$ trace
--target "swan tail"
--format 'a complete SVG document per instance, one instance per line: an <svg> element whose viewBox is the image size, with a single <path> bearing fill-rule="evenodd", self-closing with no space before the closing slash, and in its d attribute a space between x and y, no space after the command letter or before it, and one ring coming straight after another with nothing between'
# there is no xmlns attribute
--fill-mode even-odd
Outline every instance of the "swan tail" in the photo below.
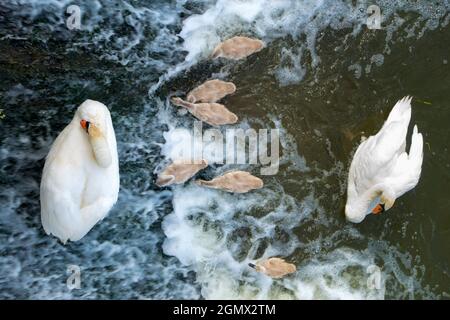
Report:
<svg viewBox="0 0 450 320"><path fill-rule="evenodd" d="M97 223L105 218L111 209L117 201L117 197L101 197L91 204L85 207L79 209L79 218L81 221L73 231L69 239L69 240L73 241L77 241L83 238Z"/></svg>
<svg viewBox="0 0 450 320"><path fill-rule="evenodd" d="M418 128L415 124L413 131L411 142L411 145L409 153L409 160L413 162L417 168L421 168L423 160L423 138L422 134L418 132Z"/></svg>
<svg viewBox="0 0 450 320"><path fill-rule="evenodd" d="M411 103L412 97L408 96L406 96L397 102L390 113L388 119L386 120L386 124L394 122L398 122L398 121L406 123L406 125L408 125L411 117Z"/></svg>

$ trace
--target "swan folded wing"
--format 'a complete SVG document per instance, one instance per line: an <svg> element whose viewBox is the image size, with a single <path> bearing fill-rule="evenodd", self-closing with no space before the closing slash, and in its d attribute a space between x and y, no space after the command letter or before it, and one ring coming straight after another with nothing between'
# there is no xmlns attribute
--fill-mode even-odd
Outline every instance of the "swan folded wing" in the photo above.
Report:
<svg viewBox="0 0 450 320"><path fill-rule="evenodd" d="M69 138L69 136L73 128L69 123L69 125L65 127L57 137L53 143L49 152L46 157L46 159L44 167L44 173L49 169L45 169L50 166L53 161L58 157L59 151L64 145L65 143Z"/></svg>
<svg viewBox="0 0 450 320"><path fill-rule="evenodd" d="M374 183L379 174L380 168L376 163L376 161L372 152L374 142L376 141L375 136L368 137L368 139L361 143L354 155L349 172L349 180L348 187L350 192L360 194L364 192L370 188Z"/></svg>
<svg viewBox="0 0 450 320"><path fill-rule="evenodd" d="M62 148L67 144L56 144L47 157L41 182L41 218L44 229L47 234L52 234L57 237L64 243L68 240L76 241L80 239L100 220L104 218L117 200L119 184L117 176L105 175L103 171L97 175L92 172L86 177L86 168L81 165L87 154L80 152L73 154ZM89 188L89 178L94 184L102 181L102 184ZM106 190L101 185L109 186Z"/></svg>
<svg viewBox="0 0 450 320"><path fill-rule="evenodd" d="M395 122L399 122L409 124L411 117L411 102L412 98L410 97L404 97L404 98L398 101L393 108L390 113L385 123L385 125Z"/></svg>
<svg viewBox="0 0 450 320"><path fill-rule="evenodd" d="M356 151L349 175L349 180L354 182L356 191L361 192L366 190L372 185L382 182L383 177L390 176L395 165L398 159L405 151L406 141L406 137L411 116L411 97L405 97L397 102L380 131L375 135L370 137L361 144Z"/></svg>
<svg viewBox="0 0 450 320"><path fill-rule="evenodd" d="M117 197L111 196L99 197L94 203L81 207L83 200L83 194L77 194L77 192L63 192L64 188L59 187L56 185L41 185L41 218L44 229L47 234L52 234L60 239L64 244L68 240L75 241L79 240L87 234L91 230L94 225L105 217L109 211L117 201Z"/></svg>
<svg viewBox="0 0 450 320"><path fill-rule="evenodd" d="M391 111L383 126L375 136L375 141L372 142L370 151L377 155L376 158L381 163L389 161L405 152L406 142L406 138L411 117L411 97L405 97L398 101Z"/></svg>
<svg viewBox="0 0 450 320"><path fill-rule="evenodd" d="M392 174L392 183L396 192L397 198L415 187L420 179L423 160L423 139L422 134L418 132L417 126L415 126L413 131L409 153L403 153L398 159Z"/></svg>
<svg viewBox="0 0 450 320"><path fill-rule="evenodd" d="M383 159L378 157L378 154L375 146L376 140L375 136L372 136L362 143L355 154L349 172L349 191L352 191L361 194L369 189L374 185L384 182L383 180L389 170L391 163L389 163L389 159Z"/></svg>
<svg viewBox="0 0 450 320"><path fill-rule="evenodd" d="M418 129L416 124L414 127L411 141L411 145L409 153L408 158L413 164L416 168L420 168L422 167L423 157L423 138L422 134L418 132Z"/></svg>
<svg viewBox="0 0 450 320"><path fill-rule="evenodd" d="M350 175L355 184L355 187L358 192L362 192L366 190L371 186L380 183L388 183L392 185L396 192L397 197L413 188L417 183L421 172L423 142L422 135L417 132L417 128L415 127L409 156L405 151L405 145L408 123L396 121L391 123L386 126L375 136L368 138L360 147L355 154L354 160L355 164L351 169Z"/></svg>
<svg viewBox="0 0 450 320"><path fill-rule="evenodd" d="M74 227L78 225L77 217L77 213L79 205L70 192L66 192L58 185L51 185L44 182L41 186L40 198L41 196L41 219L44 229L47 234L51 234L59 238L64 243L71 238L74 231Z"/></svg>
<svg viewBox="0 0 450 320"><path fill-rule="evenodd" d="M415 125L413 131L411 142L411 146L409 151L408 158L411 167L410 174L413 186L411 189L416 186L420 178L423 160L423 138L422 134L418 132L417 124Z"/></svg>
<svg viewBox="0 0 450 320"><path fill-rule="evenodd" d="M364 154L365 160L373 168L377 169L382 168L386 168L386 166L393 161L405 151L405 144L408 126L408 124L398 122L394 122L385 126L372 139L368 140L366 146Z"/></svg>
<svg viewBox="0 0 450 320"><path fill-rule="evenodd" d="M83 237L93 228L96 223L105 218L108 213L117 201L117 197L100 197L93 203L80 209L79 216L82 222L81 227L78 232L74 234L70 240L75 241L79 240Z"/></svg>
<svg viewBox="0 0 450 320"><path fill-rule="evenodd" d="M371 151L377 157L374 157L380 165L393 160L396 157L400 156L405 150L405 144L408 128L408 123L397 122L393 122L384 127L375 137L376 140L372 146Z"/></svg>

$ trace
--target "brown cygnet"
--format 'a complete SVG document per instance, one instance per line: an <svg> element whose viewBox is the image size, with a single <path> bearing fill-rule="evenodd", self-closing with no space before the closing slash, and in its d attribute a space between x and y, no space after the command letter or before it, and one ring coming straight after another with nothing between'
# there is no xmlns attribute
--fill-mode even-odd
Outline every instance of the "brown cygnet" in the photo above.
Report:
<svg viewBox="0 0 450 320"><path fill-rule="evenodd" d="M220 100L226 96L235 92L237 87L231 82L227 82L215 79L217 80L213 80L207 81L201 85L191 91L187 96L187 101L191 103L202 102L212 103L216 102Z"/></svg>
<svg viewBox="0 0 450 320"><path fill-rule="evenodd" d="M198 163L189 163L186 161L181 160L177 160L164 169L164 171L159 174L157 179L156 184L160 187L168 186L174 184L181 184L185 182L195 175L199 171L209 166L206 160L202 160Z"/></svg>
<svg viewBox="0 0 450 320"><path fill-rule="evenodd" d="M227 109L224 105L216 103L200 103L196 104L185 101L180 98L176 97L171 99L171 101L174 105L183 107L187 109L190 113L200 120L205 122L213 126L216 126L236 123L238 121L238 117L233 113Z"/></svg>
<svg viewBox="0 0 450 320"><path fill-rule="evenodd" d="M276 279L281 278L289 274L296 272L296 265L288 263L284 260L280 258L273 257L266 260L260 261L255 264L249 262L249 266L253 268L258 272L264 273L268 276Z"/></svg>
<svg viewBox="0 0 450 320"><path fill-rule="evenodd" d="M195 181L197 184L211 188L218 189L233 193L246 193L250 191L255 189L259 189L263 187L263 181L259 178L254 176L247 172L241 171L233 171L225 174L221 176L217 177L210 181L200 180Z"/></svg>
<svg viewBox="0 0 450 320"><path fill-rule="evenodd" d="M221 43L217 45L213 52L212 57L215 58L222 57L230 59L238 60L246 57L254 53L261 51L265 45L263 41L246 37L236 36Z"/></svg>

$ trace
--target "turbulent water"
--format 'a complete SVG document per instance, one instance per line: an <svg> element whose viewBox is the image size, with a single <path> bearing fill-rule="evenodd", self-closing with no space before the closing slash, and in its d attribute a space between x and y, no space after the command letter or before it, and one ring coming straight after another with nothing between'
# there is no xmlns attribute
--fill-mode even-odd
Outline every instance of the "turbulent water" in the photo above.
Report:
<svg viewBox="0 0 450 320"><path fill-rule="evenodd" d="M235 298L276 299L412 299L449 298L450 188L448 140L450 136L449 85L450 3L446 1L376 1L382 12L381 30L369 30L366 25L370 1L264 0L156 0L105 0L73 2L69 0L5 0L0 5L0 83L2 118L0 122L0 297L34 299L68 298L164 299ZM121 177L120 199L110 214L81 241L64 245L44 233L40 223L39 185L45 157L55 137L70 120L77 106L88 98L101 101L110 108L117 137ZM265 188L247 194L235 195L201 188L193 183L162 189L155 186L156 173L172 160L179 147L190 142L194 119L169 104L169 96L183 95L198 84L215 77L236 83L237 93L223 101L241 120L231 128L279 128L282 155L278 174L263 177ZM346 223L344 216L347 170L361 136L374 134L380 127L396 100L409 94L414 96L412 121L418 124L426 143L422 178L417 188L396 201L395 207L381 216L369 217L360 225ZM216 43L235 35L255 36L267 43L264 50L240 62L208 59ZM248 262L271 256L282 256L296 265L298 272L281 280L273 280L248 268ZM215 160L199 177L208 178L238 167L259 175L260 165L224 165ZM78 4L82 12L81 30L70 30L66 25L68 5ZM67 286L69 264L81 267L81 288L70 290ZM375 270L380 270L380 286L369 285Z"/></svg>

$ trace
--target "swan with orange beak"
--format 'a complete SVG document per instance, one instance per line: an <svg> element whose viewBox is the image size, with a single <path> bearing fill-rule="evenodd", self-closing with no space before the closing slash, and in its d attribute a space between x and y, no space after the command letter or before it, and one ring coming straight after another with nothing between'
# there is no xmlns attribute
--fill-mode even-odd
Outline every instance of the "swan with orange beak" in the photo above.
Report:
<svg viewBox="0 0 450 320"><path fill-rule="evenodd" d="M396 199L412 189L417 185L420 178L423 159L423 137L418 131L418 127L414 125L409 153L406 152L406 139L411 116L411 97L405 97L396 103L383 126L378 133L362 142L355 153L349 170L347 194L347 202L345 208L345 214L348 221L355 223L361 223L368 214L379 214L392 208Z"/></svg>
<svg viewBox="0 0 450 320"><path fill-rule="evenodd" d="M87 99L77 110L72 120L58 136L51 147L44 166L40 189L41 215L41 222L46 233L54 235L64 243L68 240L77 241L84 237L94 226L98 222L106 216L118 199L119 185L119 171L118 158L115 135L110 114L106 106L99 102Z"/></svg>

